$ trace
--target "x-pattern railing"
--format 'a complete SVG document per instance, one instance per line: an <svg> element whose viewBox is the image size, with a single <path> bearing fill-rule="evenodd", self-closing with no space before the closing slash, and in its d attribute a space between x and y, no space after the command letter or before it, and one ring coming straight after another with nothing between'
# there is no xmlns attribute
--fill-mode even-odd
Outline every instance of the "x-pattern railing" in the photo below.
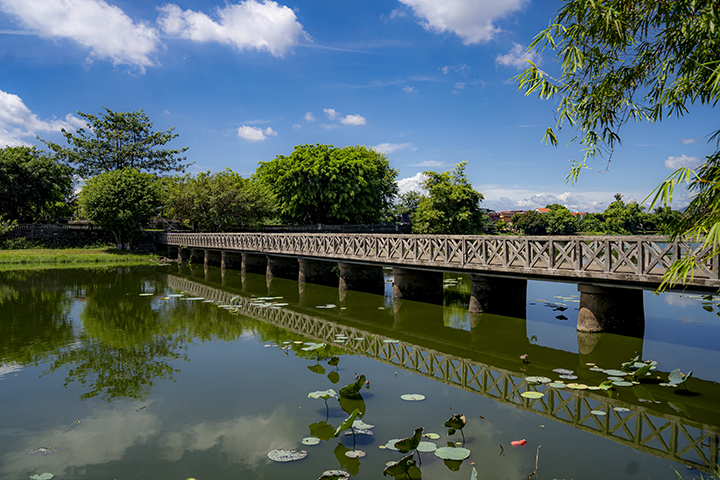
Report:
<svg viewBox="0 0 720 480"><path fill-rule="evenodd" d="M234 250L256 253L299 256L341 261L359 261L390 266L462 270L472 273L494 273L522 275L532 277L599 280L657 285L673 261L689 255L699 257L707 252L700 245L678 241L668 243L666 237L592 237L588 236L556 237L443 236L360 234L257 234L251 233L205 234L168 233L159 235L159 243L171 246L221 250ZM708 264L701 264L685 285L716 288L720 286L719 263L717 258Z"/></svg>
<svg viewBox="0 0 720 480"><path fill-rule="evenodd" d="M712 472L718 461L720 427L692 421L680 416L670 415L587 391L568 391L526 383L521 373L513 372L366 331L286 309L260 306L251 298L241 297L222 290L173 275L168 275L168 285L172 288L224 304L230 304L233 297L240 313L328 344L334 344L338 335L348 336L346 342L336 346L425 376L444 383L528 410L556 421L571 425L584 431L609 438L618 443L667 459ZM543 391L547 394L541 399L527 399L520 394L527 390ZM623 413L613 410L617 406L631 409ZM607 415L599 417L592 410L602 410Z"/></svg>

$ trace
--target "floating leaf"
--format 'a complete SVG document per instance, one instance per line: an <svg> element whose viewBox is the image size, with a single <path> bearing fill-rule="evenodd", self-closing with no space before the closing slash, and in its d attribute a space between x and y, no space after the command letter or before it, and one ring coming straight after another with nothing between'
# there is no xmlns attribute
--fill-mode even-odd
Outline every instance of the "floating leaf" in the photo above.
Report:
<svg viewBox="0 0 720 480"><path fill-rule="evenodd" d="M316 445L320 443L321 439L317 437L312 436L310 437L306 437L302 439L302 443L305 445Z"/></svg>
<svg viewBox="0 0 720 480"><path fill-rule="evenodd" d="M302 348L303 351L311 351L321 349L325 347L327 345L324 343L320 343L308 342L306 347Z"/></svg>
<svg viewBox="0 0 720 480"><path fill-rule="evenodd" d="M437 445L431 442L421 441L418 445L416 449L419 452L433 452L437 449Z"/></svg>
<svg viewBox="0 0 720 480"><path fill-rule="evenodd" d="M384 338L383 343L399 343L399 340L391 339L385 339Z"/></svg>
<svg viewBox="0 0 720 480"><path fill-rule="evenodd" d="M394 445L397 443L401 441L403 439L390 439L384 446L385 448L397 451L399 449Z"/></svg>
<svg viewBox="0 0 720 480"><path fill-rule="evenodd" d="M334 356L330 358L327 363L330 366L336 366L338 365L340 360L339 356Z"/></svg>
<svg viewBox="0 0 720 480"><path fill-rule="evenodd" d="M560 378L568 380L574 380L578 378L576 375L566 374L564 375L559 375Z"/></svg>
<svg viewBox="0 0 720 480"><path fill-rule="evenodd" d="M560 368L555 368L557 369L553 369L553 372L560 373L558 374L570 375L574 374L574 371L572 370Z"/></svg>
<svg viewBox="0 0 720 480"><path fill-rule="evenodd" d="M153 293L140 293L139 296L152 296L156 294Z"/></svg>
<svg viewBox="0 0 720 480"><path fill-rule="evenodd" d="M406 401L421 401L425 399L425 396L421 394L402 394L400 398Z"/></svg>
<svg viewBox="0 0 720 480"><path fill-rule="evenodd" d="M648 364L643 364L643 366L639 368L633 373L633 377L643 377L649 375L650 375L650 370L652 369L652 365Z"/></svg>
<svg viewBox="0 0 720 480"><path fill-rule="evenodd" d="M325 422L316 422L308 426L310 431L311 436L317 437L323 440L329 440L334 437L335 428L331 425Z"/></svg>
<svg viewBox="0 0 720 480"><path fill-rule="evenodd" d="M608 381L612 382L617 381L626 381L623 377L619 377L611 376L612 377L608 377Z"/></svg>
<svg viewBox="0 0 720 480"><path fill-rule="evenodd" d="M310 371L317 374L324 375L326 370L325 369L322 365L318 364L314 365L312 365L307 367Z"/></svg>
<svg viewBox="0 0 720 480"><path fill-rule="evenodd" d="M531 383L538 383L542 384L546 383L550 383L553 381L550 378L541 376L530 376L525 378L526 382Z"/></svg>
<svg viewBox="0 0 720 480"><path fill-rule="evenodd" d="M333 370L328 373L327 377L331 383L335 384L339 382L340 378L340 377L339 373Z"/></svg>
<svg viewBox="0 0 720 480"><path fill-rule="evenodd" d="M623 377L628 374L627 373L620 370L614 369L605 369L604 372L609 376Z"/></svg>
<svg viewBox="0 0 720 480"><path fill-rule="evenodd" d="M347 429L351 427L355 419L360 412L358 409L355 409L342 423L336 430L334 435L335 437L339 436L340 432Z"/></svg>
<svg viewBox="0 0 720 480"><path fill-rule="evenodd" d="M183 300L194 301L200 300L204 300L204 297L183 297Z"/></svg>
<svg viewBox="0 0 720 480"><path fill-rule="evenodd" d="M527 392L522 392L521 395L522 396L526 398L535 399L542 398L545 394L541 392L529 391L525 391Z"/></svg>
<svg viewBox="0 0 720 480"><path fill-rule="evenodd" d="M359 393L366 381L365 375L361 375L355 382L347 385L341 388L339 392L341 397L353 399L361 399L362 397Z"/></svg>
<svg viewBox="0 0 720 480"><path fill-rule="evenodd" d="M418 427L420 428L415 429L413 436L403 439L395 443L395 447L402 453L406 453L417 448L420 442L422 437L423 427Z"/></svg>
<svg viewBox="0 0 720 480"><path fill-rule="evenodd" d="M599 410L591 410L590 413L597 416L602 416L606 415L606 412Z"/></svg>
<svg viewBox="0 0 720 480"><path fill-rule="evenodd" d="M630 409L623 407L614 407L613 409L618 412L630 412Z"/></svg>
<svg viewBox="0 0 720 480"><path fill-rule="evenodd" d="M424 434L424 436L429 439L439 439L440 437L440 435L436 433L428 433Z"/></svg>
<svg viewBox="0 0 720 480"><path fill-rule="evenodd" d="M557 388L567 388L567 385L563 383L557 382L552 382L548 384L550 387Z"/></svg>
<svg viewBox="0 0 720 480"><path fill-rule="evenodd" d="M568 388L575 389L587 389L588 387L589 386L585 384L573 383L569 383L571 384L567 384Z"/></svg>
<svg viewBox="0 0 720 480"><path fill-rule="evenodd" d="M463 460L469 457L471 453L471 451L467 449L458 447L441 447L435 450L434 454L438 457L445 460Z"/></svg>
<svg viewBox="0 0 720 480"><path fill-rule="evenodd" d="M44 473L40 475L36 474L35 474L31 476L30 477L31 480L49 480L53 478L55 474L49 473Z"/></svg>
<svg viewBox="0 0 720 480"><path fill-rule="evenodd" d="M342 470L326 470L317 480L337 480L346 479L350 477L349 473Z"/></svg>
<svg viewBox="0 0 720 480"><path fill-rule="evenodd" d="M337 393L332 389L327 389L329 390L311 392L308 394L308 398L312 398L316 399L320 398L325 399L333 398L337 396Z"/></svg>
<svg viewBox="0 0 720 480"><path fill-rule="evenodd" d="M353 451L349 451L345 452L345 456L349 458L360 458L365 456L366 454L364 451L360 450L351 450Z"/></svg>
<svg viewBox="0 0 720 480"><path fill-rule="evenodd" d="M660 386L667 387L674 387L674 388L678 387L678 384L674 383L659 383Z"/></svg>
<svg viewBox="0 0 720 480"><path fill-rule="evenodd" d="M684 382L691 377L693 372L691 370L686 374L681 374L680 369L676 369L668 374L668 383L680 384Z"/></svg>
<svg viewBox="0 0 720 480"><path fill-rule="evenodd" d="M293 449L275 449L270 451L267 455L271 460L282 463L304 459L307 455L307 451L303 450L299 451L299 452Z"/></svg>
<svg viewBox="0 0 720 480"><path fill-rule="evenodd" d="M396 462L392 462L388 463L383 472L384 476L390 475L394 476L405 475L411 467L415 465L413 458L414 454L411 454L404 457Z"/></svg>
<svg viewBox="0 0 720 480"><path fill-rule="evenodd" d="M598 388L604 390L609 390L613 388L613 381L611 380L606 380L600 384ZM612 377L615 378L617 377Z"/></svg>
<svg viewBox="0 0 720 480"><path fill-rule="evenodd" d="M614 381L613 384L615 386L623 387L632 386L633 384L632 382L622 381Z"/></svg>

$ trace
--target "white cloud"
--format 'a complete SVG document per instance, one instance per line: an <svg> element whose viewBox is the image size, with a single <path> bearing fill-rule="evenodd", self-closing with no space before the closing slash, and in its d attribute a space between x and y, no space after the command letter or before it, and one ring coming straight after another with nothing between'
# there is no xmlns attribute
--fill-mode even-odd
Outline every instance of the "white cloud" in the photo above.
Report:
<svg viewBox="0 0 720 480"><path fill-rule="evenodd" d="M307 112L304 117L304 120L307 122L313 122L316 120L314 114L311 112Z"/></svg>
<svg viewBox="0 0 720 480"><path fill-rule="evenodd" d="M329 108L322 109L324 110L322 111L327 115L328 119L333 120L337 118L338 117L338 113L333 109Z"/></svg>
<svg viewBox="0 0 720 480"><path fill-rule="evenodd" d="M703 162L698 157L692 156L688 156L684 154L680 156L670 156L665 159L664 162L665 167L672 170L676 170L681 167L687 167L692 169L698 166Z"/></svg>
<svg viewBox="0 0 720 480"><path fill-rule="evenodd" d="M393 9L389 15L390 20L391 19L398 18L403 18L407 16L407 12L403 9Z"/></svg>
<svg viewBox="0 0 720 480"><path fill-rule="evenodd" d="M346 116L340 120L341 123L347 125L362 125L366 124L366 119L360 115L348 115Z"/></svg>
<svg viewBox="0 0 720 480"><path fill-rule="evenodd" d="M155 65L149 56L157 49L159 41L156 29L141 22L137 24L119 8L109 4L102 0L75 0L69 1L47 0L0 0L0 10L18 18L24 27L36 31L40 37L56 39L69 39L91 50L90 59L110 59L115 65L125 64L137 67L144 73L145 67Z"/></svg>
<svg viewBox="0 0 720 480"><path fill-rule="evenodd" d="M696 139L690 138L683 138L679 140L685 145L694 144L696 143Z"/></svg>
<svg viewBox="0 0 720 480"><path fill-rule="evenodd" d="M424 174L420 172L415 175L411 177L404 178L397 181L399 192L399 194L402 194L412 190L425 195L427 191L421 188L420 184L425 178Z"/></svg>
<svg viewBox="0 0 720 480"><path fill-rule="evenodd" d="M300 38L307 37L293 10L270 0L259 2L255 0L246 0L237 4L226 4L224 8L217 7L215 14L217 21L204 13L190 10L183 11L177 4L166 4L159 8L161 14L157 22L165 33L198 42L215 42L233 45L240 50L248 49L265 50L275 56L282 56L298 42Z"/></svg>
<svg viewBox="0 0 720 480"><path fill-rule="evenodd" d="M29 145L23 138L33 139L39 132L57 132L64 128L69 130L85 125L85 121L68 113L64 120L55 119L48 121L42 120L27 107L19 96L0 90L0 148L7 146L14 146Z"/></svg>
<svg viewBox="0 0 720 480"><path fill-rule="evenodd" d="M238 128L238 136L246 140L251 142L262 141L266 140L267 136L277 136L278 134L273 129L269 127L264 130L260 128L244 125Z"/></svg>
<svg viewBox="0 0 720 480"><path fill-rule="evenodd" d="M380 152L387 154L400 150L407 150L405 149L418 150L410 143L402 143L398 144L388 143L382 143L378 145L370 148Z"/></svg>
<svg viewBox="0 0 720 480"><path fill-rule="evenodd" d="M412 86L408 86L410 85L402 87L403 91L410 93L411 92L415 91L415 88Z"/></svg>
<svg viewBox="0 0 720 480"><path fill-rule="evenodd" d="M292 128L297 130L302 128L302 125L298 124L293 124Z"/></svg>
<svg viewBox="0 0 720 480"><path fill-rule="evenodd" d="M493 24L493 22L511 13L520 10L529 0L447 0L443 1L431 0L398 0L402 3L412 8L414 14L422 20L422 25L426 30L438 33L452 32L458 35L466 45L489 41L501 30Z"/></svg>
<svg viewBox="0 0 720 480"><path fill-rule="evenodd" d="M508 67L513 67L517 69L522 70L530 66L527 60L531 61L537 65L541 65L541 57L535 52L528 52L524 46L513 42L513 47L507 54L499 55L495 58L495 62L500 65Z"/></svg>
<svg viewBox="0 0 720 480"><path fill-rule="evenodd" d="M451 71L456 73L466 78L470 73L471 69L468 65L464 63L456 66L451 65L442 67L440 69L444 75L448 75Z"/></svg>
<svg viewBox="0 0 720 480"><path fill-rule="evenodd" d="M419 167L441 167L445 165L444 163L433 160L428 160L421 162L422 163L412 165L412 166Z"/></svg>
<svg viewBox="0 0 720 480"><path fill-rule="evenodd" d="M452 93L456 93L455 94L459 93L460 90L464 90L466 86L466 83L462 82L458 82L454 85L454 89Z"/></svg>

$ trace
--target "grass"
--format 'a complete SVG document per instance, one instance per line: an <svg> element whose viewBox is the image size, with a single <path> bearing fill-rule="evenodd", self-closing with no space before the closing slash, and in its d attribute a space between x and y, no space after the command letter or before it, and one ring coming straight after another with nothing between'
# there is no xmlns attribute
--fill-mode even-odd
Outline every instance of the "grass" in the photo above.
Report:
<svg viewBox="0 0 720 480"><path fill-rule="evenodd" d="M124 266L153 265L158 263L158 256L155 254L121 251L111 248L102 248L41 249L0 250L0 270L9 270L43 268L59 268L116 265Z"/></svg>

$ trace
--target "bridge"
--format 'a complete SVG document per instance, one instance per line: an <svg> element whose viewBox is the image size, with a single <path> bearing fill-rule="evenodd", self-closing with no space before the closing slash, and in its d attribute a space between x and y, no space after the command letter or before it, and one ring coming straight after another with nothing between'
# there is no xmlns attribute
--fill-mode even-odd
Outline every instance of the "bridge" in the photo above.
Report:
<svg viewBox="0 0 720 480"><path fill-rule="evenodd" d="M660 404L639 402L631 388L620 389L612 396L587 390L564 390L527 383L516 354L493 354L468 348L468 343L433 329L433 335L424 335L415 329L397 331L378 325L369 326L340 317L326 318L297 311L293 307L273 308L258 305L253 298L225 287L219 288L180 275L168 274L167 279L168 287L224 305L234 305L239 314L275 325L314 341L336 346L355 353L515 407L664 459L684 464L712 474L718 462L720 430L720 417L713 400L720 391L717 383L694 379L694 390L703 391L703 396L683 398L683 408L672 407L672 400L678 402L677 398L664 388L654 397L667 401ZM534 373L551 374L552 365L543 365L542 357L548 358L550 349L536 345L532 353ZM520 396L526 390L544 391L545 395L542 399L530 399ZM578 355L563 351L563 365L578 363ZM342 345L335 343L339 334L349 339ZM693 420L681 413L682 408L692 411ZM592 414L593 409L607 413L601 417ZM629 412L617 412L614 407L628 408Z"/></svg>
<svg viewBox="0 0 720 480"><path fill-rule="evenodd" d="M577 283L581 296L577 330L587 332L606 331L641 336L644 330L644 313L641 290L659 287L663 275L674 261L689 256L700 259L708 251L700 245L680 241L668 242L665 236L560 236L556 237L357 234L239 233L215 234L166 233L158 235L157 243L168 247L169 255L194 262L293 279L303 282L337 285L342 289L380 292L384 282L381 267L393 267L395 297L434 302L442 299L442 272L471 273L472 289L469 311L522 316L526 307L526 279L536 279ZM716 291L720 286L720 263L716 257L711 263L702 262L683 288L698 291Z"/></svg>

